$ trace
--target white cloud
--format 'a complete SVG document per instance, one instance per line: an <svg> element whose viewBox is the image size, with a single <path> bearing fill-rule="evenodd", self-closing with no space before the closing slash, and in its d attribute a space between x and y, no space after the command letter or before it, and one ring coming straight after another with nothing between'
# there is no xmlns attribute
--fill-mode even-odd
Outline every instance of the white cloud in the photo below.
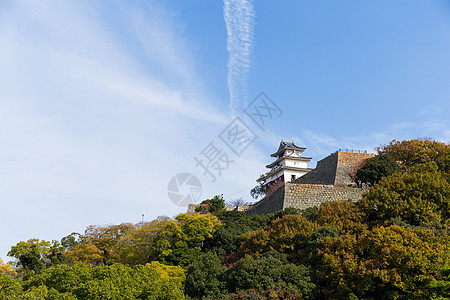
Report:
<svg viewBox="0 0 450 300"><path fill-rule="evenodd" d="M444 108L436 106L430 106L432 107L427 107L420 110L418 114L421 116L433 116L442 112Z"/></svg>
<svg viewBox="0 0 450 300"><path fill-rule="evenodd" d="M228 66L228 83L230 98L230 110L234 113L237 104L243 100L247 100L246 85L247 77L246 77L251 65L251 56L254 45L254 37L255 15L252 0L224 0L224 5L223 12L226 25L227 34Z"/></svg>
<svg viewBox="0 0 450 300"><path fill-rule="evenodd" d="M1 3L0 34L0 139L0 186L3 198L2 207L6 215L0 222L2 241L0 257L4 257L10 246L21 240L32 238L57 239L73 231L83 231L86 225L138 221L144 212L147 220L161 214L172 216L185 210L174 205L167 199L166 188L170 178L177 173L187 171L202 174L195 166L193 156L221 131L228 121L228 117L209 104L210 95L195 71L197 63L188 50L190 41L180 36L182 29L173 16L154 1L145 3L138 7L133 4L111 2L106 7L86 1L66 1L54 2L16 1L8 4ZM245 178L246 169L240 176L225 177L218 185L205 185L205 196L235 184L239 190L245 182L235 178ZM252 157L247 165L257 165Z"/></svg>

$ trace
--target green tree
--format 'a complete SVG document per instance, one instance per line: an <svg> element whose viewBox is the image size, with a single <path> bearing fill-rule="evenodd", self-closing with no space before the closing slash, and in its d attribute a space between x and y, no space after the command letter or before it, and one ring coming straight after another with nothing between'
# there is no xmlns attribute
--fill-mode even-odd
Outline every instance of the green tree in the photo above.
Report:
<svg viewBox="0 0 450 300"><path fill-rule="evenodd" d="M300 291L286 289L275 286L267 289L249 289L241 291L237 293L230 294L227 299L234 300L254 300L252 299L265 300L274 299L285 300L300 299L304 296Z"/></svg>
<svg viewBox="0 0 450 300"><path fill-rule="evenodd" d="M83 242L84 241L84 237L78 233L74 232L69 235L61 239L61 245L67 249L71 247L75 246Z"/></svg>
<svg viewBox="0 0 450 300"><path fill-rule="evenodd" d="M377 223L392 219L399 219L411 225L420 226L439 226L447 221L450 215L450 184L445 178L443 174L437 170L435 164L429 164L416 166L406 173L395 173L388 177L383 178L378 185L374 186L358 203L362 210L367 213L370 220Z"/></svg>
<svg viewBox="0 0 450 300"><path fill-rule="evenodd" d="M226 293L226 285L224 280L224 276L226 269L221 263L217 255L211 252L208 252L198 257L188 268L185 289L187 295L194 298L198 298L209 297L216 298L224 296Z"/></svg>
<svg viewBox="0 0 450 300"><path fill-rule="evenodd" d="M201 202L200 206L196 207L196 211L198 212L202 212L217 213L224 210L225 206L225 202L222 195L217 195L212 198L213 199L208 199Z"/></svg>
<svg viewBox="0 0 450 300"><path fill-rule="evenodd" d="M56 241L51 242L37 239L31 239L26 242L21 241L14 246L13 245L8 253L8 256L16 258L16 262L17 270L24 276L28 276L29 274L38 273L44 268L52 265L61 263L65 261L64 248Z"/></svg>
<svg viewBox="0 0 450 300"><path fill-rule="evenodd" d="M255 181L258 183L255 187L250 190L250 194L253 199L257 199L266 195L267 190L267 186L264 179L266 175L265 174L261 174L259 178Z"/></svg>
<svg viewBox="0 0 450 300"><path fill-rule="evenodd" d="M122 263L132 265L145 264L151 262L154 258L152 255L153 244L157 235L161 229L163 229L170 220L164 219L162 220L157 220L137 225L135 230L130 230L123 235L117 245L118 260Z"/></svg>
<svg viewBox="0 0 450 300"><path fill-rule="evenodd" d="M282 288L288 290L300 292L302 295L307 296L313 293L315 286L312 282L309 269L303 265L297 265L287 262L285 255L272 251L265 254L259 259L248 257L240 260L231 268L227 272L227 281L229 292L237 292L250 289L269 289L275 287Z"/></svg>
<svg viewBox="0 0 450 300"><path fill-rule="evenodd" d="M339 229L334 226L322 226L317 229L312 235L308 243L308 248L310 252L310 255L308 263L312 268L315 268L317 264L317 258L318 252L323 246L328 239L332 238L336 238L340 236Z"/></svg>
<svg viewBox="0 0 450 300"><path fill-rule="evenodd" d="M376 184L384 177L391 175L392 173L400 171L400 168L393 158L387 154L380 154L373 157L367 159L365 163L362 167L357 170L356 174L356 178L358 183L368 184L372 186Z"/></svg>
<svg viewBox="0 0 450 300"><path fill-rule="evenodd" d="M46 257L47 260L50 260L50 265L55 265L63 263L66 261L65 251L65 247L61 245L58 241L54 240L53 240Z"/></svg>
<svg viewBox="0 0 450 300"><path fill-rule="evenodd" d="M156 261L152 261L152 262L145 264L146 267L151 268L158 272L162 279L181 287L184 286L186 279L186 275L185 271L182 267L178 266L171 266L162 264Z"/></svg>
<svg viewBox="0 0 450 300"><path fill-rule="evenodd" d="M208 249L213 251L220 255L227 255L238 251L241 243L240 236L247 232L256 230L266 226L270 223L272 216L270 215L262 215L249 217L244 212L232 211L224 211L217 214L217 216L223 224L213 233L213 236L207 245Z"/></svg>
<svg viewBox="0 0 450 300"><path fill-rule="evenodd" d="M183 282L179 280L174 280L163 278L157 270L151 266L139 266L131 267L119 264L108 266L95 266L76 263L70 266L64 265L55 266L44 270L41 274L31 277L24 285L24 293L35 293L40 290L43 294L48 293L52 290L60 294L64 294L68 296L72 295L79 299L184 299L183 292Z"/></svg>
<svg viewBox="0 0 450 300"><path fill-rule="evenodd" d="M440 272L440 280L433 282L429 285L429 288L433 296L432 300L433 299L438 300L445 300L450 299L450 266L445 266L447 267L442 268Z"/></svg>
<svg viewBox="0 0 450 300"><path fill-rule="evenodd" d="M215 216L206 214L201 215L199 214L194 215L180 214L172 221L167 222L163 228L158 232L152 245L152 257L167 264L186 266L190 264L194 259L199 256L205 244L211 239L214 232L221 225L219 220Z"/></svg>
<svg viewBox="0 0 450 300"><path fill-rule="evenodd" d="M318 214L319 209L317 208L319 207L315 206L313 207L309 207L300 211L300 213L303 217L309 221L313 222L316 221Z"/></svg>
<svg viewBox="0 0 450 300"><path fill-rule="evenodd" d="M15 299L20 299L19 297L20 295L23 291L20 280L16 279L9 275L3 274L5 273L0 272L0 299L10 300Z"/></svg>

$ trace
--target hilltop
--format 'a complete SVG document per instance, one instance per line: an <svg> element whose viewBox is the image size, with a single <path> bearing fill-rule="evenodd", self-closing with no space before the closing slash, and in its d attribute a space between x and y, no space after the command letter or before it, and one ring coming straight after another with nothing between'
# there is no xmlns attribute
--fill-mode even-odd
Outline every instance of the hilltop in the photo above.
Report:
<svg viewBox="0 0 450 300"><path fill-rule="evenodd" d="M336 199L303 209L288 207L272 213L251 216L242 211L226 211L223 199L219 196L204 201L195 215L181 214L174 219L163 217L145 223L102 226L89 226L84 233L73 233L58 241L45 241L34 238L14 245L8 255L15 260L10 264L0 262L0 299L270 299L445 299L450 297L450 144L428 139L394 141L379 147L376 156L367 157L353 174L356 187L365 186L366 190L360 200Z"/></svg>

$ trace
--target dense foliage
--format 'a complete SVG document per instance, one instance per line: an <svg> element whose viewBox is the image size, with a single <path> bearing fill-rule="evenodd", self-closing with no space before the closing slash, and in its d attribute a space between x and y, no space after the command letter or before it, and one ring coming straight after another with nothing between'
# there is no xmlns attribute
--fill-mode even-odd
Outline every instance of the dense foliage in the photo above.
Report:
<svg viewBox="0 0 450 300"><path fill-rule="evenodd" d="M205 213L206 212L213 213L217 213L225 209L225 203L223 198L222 195L217 195L212 198L213 199L208 199L201 202L200 206L199 206L194 210L197 212L201 212Z"/></svg>
<svg viewBox="0 0 450 300"><path fill-rule="evenodd" d="M391 174L400 170L400 168L393 158L388 154L380 154L366 160L363 166L359 168L356 172L356 181L359 185L366 184L373 186L376 184L384 177L391 175Z"/></svg>
<svg viewBox="0 0 450 300"><path fill-rule="evenodd" d="M272 214L248 217L244 212L224 211L223 199L220 195L204 201L197 215L180 214L174 220L163 216L147 223L100 226L89 226L84 233L72 233L58 242L33 239L16 243L8 254L14 260L9 263L0 262L0 299L284 299L450 299L450 184L449 180L450 148L448 144L427 140L393 141L388 145L379 148L379 155L367 160L360 169L360 180L372 186L359 202L337 201L324 203L319 207L300 211L291 208Z"/></svg>

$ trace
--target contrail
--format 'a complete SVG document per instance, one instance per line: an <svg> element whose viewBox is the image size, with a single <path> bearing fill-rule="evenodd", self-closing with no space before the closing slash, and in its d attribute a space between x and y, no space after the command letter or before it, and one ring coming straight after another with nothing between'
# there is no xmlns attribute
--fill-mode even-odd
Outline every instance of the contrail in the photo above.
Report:
<svg viewBox="0 0 450 300"><path fill-rule="evenodd" d="M247 94L246 90L247 74L251 65L251 61L250 57L254 46L254 36L255 16L253 4L253 0L224 0L223 14L226 26L227 34L228 68L228 86L230 97L230 111L234 114L237 103L241 100L246 98Z"/></svg>

